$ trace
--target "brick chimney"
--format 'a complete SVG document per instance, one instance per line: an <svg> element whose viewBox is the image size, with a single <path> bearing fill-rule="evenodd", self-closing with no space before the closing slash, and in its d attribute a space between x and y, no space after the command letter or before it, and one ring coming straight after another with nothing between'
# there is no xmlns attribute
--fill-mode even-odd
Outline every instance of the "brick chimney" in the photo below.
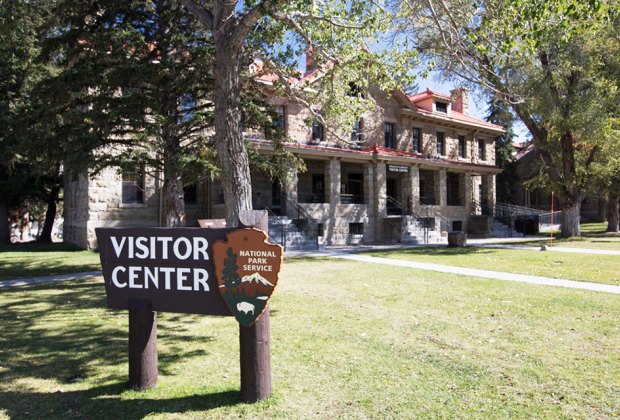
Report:
<svg viewBox="0 0 620 420"><path fill-rule="evenodd" d="M462 87L451 90L452 102L452 111L459 112L465 115L468 115L468 90Z"/></svg>
<svg viewBox="0 0 620 420"><path fill-rule="evenodd" d="M305 56L306 54L306 65L305 74L307 74L315 70L316 66L315 67L314 53L311 47L309 47L306 51Z"/></svg>

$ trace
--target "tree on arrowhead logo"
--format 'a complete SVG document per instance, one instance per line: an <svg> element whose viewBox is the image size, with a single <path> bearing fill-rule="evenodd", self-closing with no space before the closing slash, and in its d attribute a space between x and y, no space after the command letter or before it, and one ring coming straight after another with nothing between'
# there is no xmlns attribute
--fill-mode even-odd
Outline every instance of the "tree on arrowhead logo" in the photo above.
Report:
<svg viewBox="0 0 620 420"><path fill-rule="evenodd" d="M278 282L278 276L282 261L282 246L267 243L267 235L260 230L249 228L233 230L227 234L227 241L216 241L213 246L213 256L218 288L227 305L239 323L244 326L251 326L265 310Z"/></svg>

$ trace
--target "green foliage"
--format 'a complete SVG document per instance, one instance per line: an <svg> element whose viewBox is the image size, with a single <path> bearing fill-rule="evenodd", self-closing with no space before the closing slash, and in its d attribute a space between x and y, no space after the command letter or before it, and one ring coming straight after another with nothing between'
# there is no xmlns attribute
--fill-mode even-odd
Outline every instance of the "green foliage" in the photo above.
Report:
<svg viewBox="0 0 620 420"><path fill-rule="evenodd" d="M514 162L515 152L513 145L514 132L513 125L515 118L511 111L510 107L502 97L495 95L488 102L488 107L486 119L487 121L504 127L507 132L495 138L495 161L497 166L504 170L496 176L496 181L497 189L496 194L498 202L508 203L512 203L517 192L513 190L514 180L516 175L514 165L510 165Z"/></svg>
<svg viewBox="0 0 620 420"><path fill-rule="evenodd" d="M619 93L617 81L606 70L610 56L617 56L619 49L610 47L615 35L613 23L618 14L615 0L595 0L584 2L577 0L485 0L474 2L425 0L401 9L403 33L415 41L424 54L436 61L445 77L459 78L481 85L482 89L503 96L530 131L537 151L541 157L548 179L565 209L575 209L580 205L590 180L590 167L600 146L600 132L615 111ZM563 225L563 236L579 235L577 219Z"/></svg>
<svg viewBox="0 0 620 420"><path fill-rule="evenodd" d="M50 12L51 5L47 3L39 5L26 1L18 0L0 3L0 84L0 199L8 209L14 219L21 219L26 213L39 214L44 213L46 204L58 199L58 192L62 184L60 160L56 148L48 142L53 128L38 118L36 95L38 82L54 74L57 70L54 65L41 62L39 58L41 49L40 40L44 35L47 25L55 19ZM1 220L0 224L6 224L7 220Z"/></svg>
<svg viewBox="0 0 620 420"><path fill-rule="evenodd" d="M74 171L94 170L131 161L147 161L150 167L163 170L164 163L179 176L183 176L190 156L192 162L205 153L200 152L206 129L212 126L211 81L210 71L198 71L212 67L212 51L209 35L198 26L194 18L172 3L163 1L132 2L112 1L103 6L98 2L59 2L55 12L65 18L46 41L46 51L50 59L57 60L64 67L61 73L41 86L41 97L53 104L49 117L60 119L61 132L58 140L63 150L66 166Z"/></svg>

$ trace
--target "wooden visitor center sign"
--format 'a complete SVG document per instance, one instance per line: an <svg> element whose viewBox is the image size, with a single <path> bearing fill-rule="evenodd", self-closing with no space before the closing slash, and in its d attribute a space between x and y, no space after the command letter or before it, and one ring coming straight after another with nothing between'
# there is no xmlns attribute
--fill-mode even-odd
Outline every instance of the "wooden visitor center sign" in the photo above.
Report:
<svg viewBox="0 0 620 420"><path fill-rule="evenodd" d="M158 376L157 333L157 311L212 315L234 315L239 323L241 396L244 401L253 402L267 399L271 393L270 343L268 302L277 284L283 253L282 246L267 243L267 211L247 211L240 214L246 226L255 226L263 230L245 227L235 229L220 227L223 223L216 221L206 224L218 228L96 228L108 304L111 309L129 310L129 344L128 349L129 383L132 388L142 390L156 386Z"/></svg>
<svg viewBox="0 0 620 420"><path fill-rule="evenodd" d="M129 309L131 300L148 300L153 311L215 315L234 315L241 325L250 326L264 311L277 283L282 259L282 246L267 243L265 232L250 228L231 229L175 228L101 228L96 230L109 308L115 309Z"/></svg>

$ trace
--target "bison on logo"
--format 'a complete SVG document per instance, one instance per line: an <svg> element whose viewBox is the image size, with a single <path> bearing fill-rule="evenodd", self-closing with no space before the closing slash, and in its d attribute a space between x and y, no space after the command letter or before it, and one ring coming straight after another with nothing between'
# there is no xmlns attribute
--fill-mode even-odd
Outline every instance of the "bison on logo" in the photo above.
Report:
<svg viewBox="0 0 620 420"><path fill-rule="evenodd" d="M280 245L269 244L265 233L259 230L248 228L235 230L227 234L227 241L216 241L213 246L213 256L215 269L219 290L227 305L240 324L244 326L252 325L265 309L278 281L278 275L282 261L282 249Z"/></svg>

